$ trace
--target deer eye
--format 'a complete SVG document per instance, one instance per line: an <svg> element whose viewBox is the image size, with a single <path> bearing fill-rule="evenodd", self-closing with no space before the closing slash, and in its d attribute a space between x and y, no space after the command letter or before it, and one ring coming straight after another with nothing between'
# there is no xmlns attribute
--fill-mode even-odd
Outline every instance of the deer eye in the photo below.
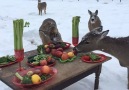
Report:
<svg viewBox="0 0 129 90"><path fill-rule="evenodd" d="M90 42L89 41L85 41L85 44L89 44Z"/></svg>

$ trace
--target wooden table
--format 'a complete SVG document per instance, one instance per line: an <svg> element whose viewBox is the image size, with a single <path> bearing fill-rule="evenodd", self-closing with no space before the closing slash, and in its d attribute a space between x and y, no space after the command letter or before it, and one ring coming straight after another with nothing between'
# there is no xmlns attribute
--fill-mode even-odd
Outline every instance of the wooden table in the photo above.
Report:
<svg viewBox="0 0 129 90"><path fill-rule="evenodd" d="M61 90L66 87L72 84L89 75L93 73L95 73L95 80L94 89L98 89L99 83L99 78L101 71L102 63L104 62L99 63L89 64L90 63L85 63L78 59L79 60L75 60L75 61L63 64L57 61L56 60L56 65L54 66L58 71L58 72L53 79L48 82L46 83L48 84L41 84L40 86L28 88L21 88L17 86L16 86L12 83L12 79L16 70L18 67L18 63L15 64L7 67L2 68L2 74L0 76L1 81L2 81L14 90ZM27 52L25 54L25 60L23 60L21 65L26 68L29 68L26 63L27 61L27 57L29 56L36 55L37 53L37 51L35 50ZM108 56L106 61L112 59L109 57Z"/></svg>

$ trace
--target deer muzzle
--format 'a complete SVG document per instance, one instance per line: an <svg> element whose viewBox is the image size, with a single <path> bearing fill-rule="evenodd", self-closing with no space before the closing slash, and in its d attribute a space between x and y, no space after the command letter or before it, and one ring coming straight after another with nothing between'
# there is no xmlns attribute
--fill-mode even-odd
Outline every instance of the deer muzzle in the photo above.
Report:
<svg viewBox="0 0 129 90"><path fill-rule="evenodd" d="M74 47L73 50L74 54L76 54L80 52L77 47Z"/></svg>

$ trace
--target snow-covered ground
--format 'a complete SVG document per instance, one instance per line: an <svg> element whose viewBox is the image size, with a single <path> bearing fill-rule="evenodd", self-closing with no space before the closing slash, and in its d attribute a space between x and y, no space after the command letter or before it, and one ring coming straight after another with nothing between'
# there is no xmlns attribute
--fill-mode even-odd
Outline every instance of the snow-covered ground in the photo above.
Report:
<svg viewBox="0 0 129 90"><path fill-rule="evenodd" d="M45 15L40 16L38 15L37 4L37 0L1 0L0 3L0 38L0 56L9 55L10 55L14 54L13 33L13 20L17 19L22 18L26 21L30 22L30 27L26 28L24 28L23 43L24 41L24 50L26 51L33 50L37 48L37 45L41 45L41 41L39 37L38 30L40 26L44 19L49 18L51 18L55 20L57 24L59 30L61 34L64 41L69 42L71 43L72 31L72 17L75 16L80 16L79 34L81 39L82 36L89 31L88 28L88 21L89 17L88 10L95 11L97 8L99 12L98 16L100 17L100 18L102 22L104 30L110 29L109 36L117 37L128 36L129 34L128 25L129 27L129 18L128 20L129 14L129 0L122 0L121 4L118 0L113 0L115 1L109 0L100 0L100 2L96 2L96 0L79 0L81 1L75 0L63 0L63 3L62 0L43 0L47 2L47 14ZM112 59L111 60L103 64L102 72L100 77L100 81L99 90L127 90L127 69L120 66L118 60L114 57L106 53L103 53L112 57ZM93 90L94 86L94 74L91 75L66 88L63 90ZM0 81L0 90L12 90L8 86ZM31 44L31 40L32 41L36 42L33 44ZM97 51L96 52L102 53L104 52Z"/></svg>

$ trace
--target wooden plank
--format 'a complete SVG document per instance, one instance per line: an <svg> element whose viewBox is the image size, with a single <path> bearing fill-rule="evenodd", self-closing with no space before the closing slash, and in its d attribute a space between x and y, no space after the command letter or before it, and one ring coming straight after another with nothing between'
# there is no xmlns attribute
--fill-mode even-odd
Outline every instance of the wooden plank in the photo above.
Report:
<svg viewBox="0 0 129 90"><path fill-rule="evenodd" d="M31 87L31 90L60 90L68 86L85 77L93 73L96 73L98 71L97 67L98 67L104 62L91 64L82 62L79 58L78 60L72 61L74 62L65 63L61 63L57 61L56 60L56 65L54 66L58 71L58 72L54 78L45 84L41 84L40 86L35 87ZM18 67L18 63L7 67L2 68L2 73L0 77L1 81L2 81L10 87L15 90L30 90L30 88L21 88L16 86L12 83L12 79L16 70ZM31 67L27 66L26 61L27 63L27 57L29 56L36 55L37 53L37 51L35 50L27 52L25 54L25 59L23 60L21 65L27 69ZM107 60L109 60L112 58L108 57Z"/></svg>

